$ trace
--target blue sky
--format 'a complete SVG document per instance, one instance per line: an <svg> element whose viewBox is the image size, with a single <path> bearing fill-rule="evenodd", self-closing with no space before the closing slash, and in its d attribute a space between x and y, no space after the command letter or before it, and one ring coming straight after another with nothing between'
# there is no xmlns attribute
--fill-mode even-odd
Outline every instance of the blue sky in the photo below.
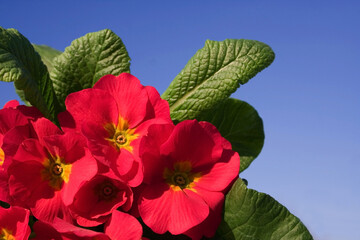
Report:
<svg viewBox="0 0 360 240"><path fill-rule="evenodd" d="M360 201L360 126L359 68L360 40L360 4L356 1L197 1L88 1L3 1L1 5L0 26L7 28L16 28L33 43L48 45L62 51L75 39L93 31L109 28L122 38L132 59L131 70L144 84L155 86L161 94L196 51L203 47L206 39L221 40L228 38L241 38L258 40L266 43L272 47L276 55L274 63L234 93L233 97L246 101L257 109L264 122L266 138L262 153L241 176L248 180L250 188L270 194L304 222L316 239L324 240L347 239L360 239L359 227ZM0 105L16 97L11 84L0 83Z"/></svg>

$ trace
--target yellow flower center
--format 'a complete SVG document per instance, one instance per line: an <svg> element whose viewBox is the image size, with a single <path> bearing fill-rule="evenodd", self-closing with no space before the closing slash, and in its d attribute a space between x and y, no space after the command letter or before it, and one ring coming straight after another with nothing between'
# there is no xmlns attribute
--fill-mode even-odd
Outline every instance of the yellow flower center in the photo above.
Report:
<svg viewBox="0 0 360 240"><path fill-rule="evenodd" d="M65 163L63 159L58 156L54 157L49 154L50 156L46 159L44 160L43 165L44 167L41 172L42 179L49 182L49 186L50 186L56 190L60 190L63 183L63 182L67 183L69 180L72 165L70 164Z"/></svg>
<svg viewBox="0 0 360 240"><path fill-rule="evenodd" d="M62 166L59 164L54 164L52 168L52 171L53 175L54 175L58 176L62 174L63 170Z"/></svg>
<svg viewBox="0 0 360 240"><path fill-rule="evenodd" d="M0 148L0 168L3 164L5 159L5 154L1 147Z"/></svg>
<svg viewBox="0 0 360 240"><path fill-rule="evenodd" d="M2 228L0 234L0 240L17 240L14 238L16 237L11 234L12 233L11 231L6 229L7 228Z"/></svg>
<svg viewBox="0 0 360 240"><path fill-rule="evenodd" d="M166 168L165 168L163 173L163 177L165 180L174 191L179 191L184 189L188 189L193 191L196 192L196 190L192 187L194 187L196 182L198 182L201 177L201 172L197 173L193 173L192 171L192 167L191 162L187 161L182 161L184 162L178 162L174 163L173 168L173 170Z"/></svg>
<svg viewBox="0 0 360 240"><path fill-rule="evenodd" d="M105 139L112 145L112 146L118 150L123 149L125 149L132 153L133 149L132 145L131 147L131 142L136 139L137 139L139 135L135 133L135 127L134 129L130 129L127 121L121 117L120 116L118 122L117 126L111 123L105 125L104 127L109 134L109 137Z"/></svg>
<svg viewBox="0 0 360 240"><path fill-rule="evenodd" d="M120 145L124 145L127 141L126 136L124 134L120 133L116 138L116 143Z"/></svg>

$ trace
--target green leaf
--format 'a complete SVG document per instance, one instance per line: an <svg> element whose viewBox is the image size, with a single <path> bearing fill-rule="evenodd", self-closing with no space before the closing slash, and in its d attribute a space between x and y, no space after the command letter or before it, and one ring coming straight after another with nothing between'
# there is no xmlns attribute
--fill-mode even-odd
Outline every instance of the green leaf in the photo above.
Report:
<svg viewBox="0 0 360 240"><path fill-rule="evenodd" d="M309 240L313 239L311 235L307 229L299 219L293 215L283 206L269 195L250 189L249 190L240 178L235 183L230 191L226 196L224 218L217 231L219 238L226 240L230 239L243 240L291 240L295 239L300 240Z"/></svg>
<svg viewBox="0 0 360 240"><path fill-rule="evenodd" d="M61 54L62 52L48 46L44 45L40 45L32 44L34 48L39 54L40 55L42 60L47 67L49 72L51 72L53 67L53 62L54 58Z"/></svg>
<svg viewBox="0 0 360 240"><path fill-rule="evenodd" d="M207 40L204 47L198 51L190 60L181 72L174 79L167 90L163 93L162 98L169 102L172 120L179 121L196 118L202 112L210 109L215 105L220 103L229 97L240 85L245 83L259 72L271 64L274 59L274 54L271 48L267 45L258 41L239 39L241 40L230 39L220 42Z"/></svg>
<svg viewBox="0 0 360 240"><path fill-rule="evenodd" d="M259 154L261 152L264 142L264 138L265 138L262 120L254 108L246 102L231 98L229 98L219 105L214 109L212 109L198 117L198 121L208 121L217 127L222 136L226 138L232 145L233 150L239 153L241 162L240 167L240 172L246 169Z"/></svg>
<svg viewBox="0 0 360 240"><path fill-rule="evenodd" d="M10 82L13 81L17 92L21 97L40 110L44 115L46 117L52 120L55 120L59 109L47 68L43 63L38 53L34 49L30 42L21 34L16 29L5 29L0 27L0 81Z"/></svg>
<svg viewBox="0 0 360 240"><path fill-rule="evenodd" d="M109 74L118 75L123 72L130 72L130 59L124 44L120 38L110 30L107 29L92 33L89 33L82 37L73 41L69 47L67 47L63 53L54 59L53 70L51 73L51 77L53 81L55 92L62 107L64 108L65 97L69 94L86 88L90 88L103 76Z"/></svg>

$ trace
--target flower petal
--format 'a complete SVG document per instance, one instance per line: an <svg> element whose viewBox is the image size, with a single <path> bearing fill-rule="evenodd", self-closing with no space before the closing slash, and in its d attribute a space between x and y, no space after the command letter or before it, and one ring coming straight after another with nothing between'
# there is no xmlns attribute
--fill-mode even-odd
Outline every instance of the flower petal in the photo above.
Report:
<svg viewBox="0 0 360 240"><path fill-rule="evenodd" d="M9 179L8 175L5 171L1 170L0 171L0 201L2 201L10 204L12 200L9 193L8 179Z"/></svg>
<svg viewBox="0 0 360 240"><path fill-rule="evenodd" d="M5 160L2 166L5 171L10 163L11 164L12 160L18 149L20 145L24 140L28 138L32 138L36 137L36 135L33 129L30 125L24 125L22 126L17 126L8 131L4 136L3 140L3 144L1 147L6 154L5 155Z"/></svg>
<svg viewBox="0 0 360 240"><path fill-rule="evenodd" d="M34 240L50 240L48 239L55 240L63 240L63 239L60 233L54 228L49 224L41 221L36 221L33 226L33 229L35 233L35 237Z"/></svg>
<svg viewBox="0 0 360 240"><path fill-rule="evenodd" d="M94 177L97 172L97 163L96 161L88 150L86 150L84 156L80 159L79 159L72 164L71 169L70 177L68 183L64 183L62 190L62 198L66 206L70 205L72 202L76 193L81 185L85 182L89 180L93 177Z"/></svg>
<svg viewBox="0 0 360 240"><path fill-rule="evenodd" d="M166 156L168 158L173 162L182 161L190 161L192 165L192 168L196 168L200 167L202 171L203 170L202 166L207 166L212 164L217 161L220 157L222 152L222 148L221 144L216 144L214 140L201 126L196 120L185 120L187 121L180 122L174 129L171 135L167 141L161 146L161 154Z"/></svg>
<svg viewBox="0 0 360 240"><path fill-rule="evenodd" d="M107 75L103 77L96 82L93 88L96 89L101 89L106 91L112 95L116 101L118 105L118 110L121 116L129 122L130 128L134 128L145 119L147 112L147 106L149 102L148 95L145 87L141 85L139 80L131 74L127 73L123 73L118 76L111 75Z"/></svg>
<svg viewBox="0 0 360 240"><path fill-rule="evenodd" d="M33 196L32 192L36 189L44 186L49 188L48 183L43 181L41 178L41 173L43 166L37 162L31 161L21 162L13 161L11 165L10 165L8 169L9 179L9 192L11 197L16 201L26 202L29 205L33 204L32 199L40 198L48 194L49 190L44 191L46 192L41 192L41 195Z"/></svg>
<svg viewBox="0 0 360 240"><path fill-rule="evenodd" d="M12 128L16 126L22 125L26 125L28 122L28 118L24 116L21 112L15 109L9 108L5 108L7 109L1 109L0 112L0 134L4 134Z"/></svg>
<svg viewBox="0 0 360 240"><path fill-rule="evenodd" d="M180 234L201 223L209 214L209 207L203 199L195 193L186 189L183 191L174 191L165 183L163 184L156 184L147 186L143 191L139 200L139 212L145 224L149 226L154 232L161 234L165 233L167 231L175 235Z"/></svg>
<svg viewBox="0 0 360 240"><path fill-rule="evenodd" d="M36 133L37 137L42 145L44 145L43 140L42 142L43 137L47 136L56 135L60 135L64 133L53 123L49 120L45 118L41 118L32 123L32 125Z"/></svg>
<svg viewBox="0 0 360 240"><path fill-rule="evenodd" d="M195 185L195 189L198 187L211 191L222 191L226 189L238 176L239 169L240 165L240 158L237 152L230 150L224 150L220 162L215 163L211 168L211 169L206 172L202 173L202 175L198 181Z"/></svg>
<svg viewBox="0 0 360 240"><path fill-rule="evenodd" d="M117 105L113 97L106 92L98 89L84 89L84 90L77 92L69 94L66 99L65 103L67 109L73 117L76 123L77 127L81 128L82 124L90 120L98 124L102 127L108 123L113 123L117 124L118 118L119 117L117 109Z"/></svg>
<svg viewBox="0 0 360 240"><path fill-rule="evenodd" d="M156 89L154 87L150 86L146 86L145 88L146 88L151 104L153 107L154 114L154 118L160 118L165 120L169 123L172 123L172 121L170 117L170 111L168 102L165 100L161 99L160 95Z"/></svg>
<svg viewBox="0 0 360 240"><path fill-rule="evenodd" d="M163 160L160 155L160 147L168 138L173 130L174 126L173 124L155 124L150 126L148 130L148 134L142 138L140 145L139 153L141 157L143 163L144 169L144 182L149 184L161 181L163 181L163 176L162 176L165 166Z"/></svg>
<svg viewBox="0 0 360 240"><path fill-rule="evenodd" d="M210 207L210 211L209 215L203 222L196 226L190 229L186 232L184 234L190 237L195 240L197 239L200 240L204 236L210 238L214 236L217 229L221 222L222 218L222 212L224 201L224 194L220 192L212 192L200 190L197 190L197 193L200 194Z"/></svg>
<svg viewBox="0 0 360 240"><path fill-rule="evenodd" d="M36 235L35 240L49 240L47 239L62 240L68 239L85 240L93 239L102 240L110 240L110 238L103 233L93 231L75 226L69 223L58 218L56 218L51 225L40 221L35 222L34 228Z"/></svg>
<svg viewBox="0 0 360 240"><path fill-rule="evenodd" d="M105 232L111 239L124 240L137 240L141 239L142 233L142 228L140 223L132 216L126 213L125 213L118 211L114 211L109 221L105 226ZM121 226L125 226L126 224L126 227L118 227Z"/></svg>
<svg viewBox="0 0 360 240"><path fill-rule="evenodd" d="M143 169L141 161L137 159L135 159L133 163L131 168L125 175L119 176L120 179L125 182L131 187L136 187L140 185L142 183L143 179Z"/></svg>
<svg viewBox="0 0 360 240"><path fill-rule="evenodd" d="M87 139L89 148L92 153L96 158L98 160L104 164L108 166L117 159L119 155L119 151L112 145L110 143L107 139L110 137L109 133L105 130L104 126L96 122L90 120L82 125L82 132Z"/></svg>
<svg viewBox="0 0 360 240"><path fill-rule="evenodd" d="M55 218L59 218L63 219L68 222L72 222L73 220L69 210L64 204L61 197L60 192L61 191L55 191L53 197L49 198L41 198L36 201L34 206L30 208L32 213L37 219L47 222L53 222ZM38 195L38 192L33 193Z"/></svg>
<svg viewBox="0 0 360 240"><path fill-rule="evenodd" d="M54 156L59 156L64 159L65 163L72 163L81 158L85 156L85 150L87 147L86 140L83 135L73 132L68 132L62 135L56 135L44 137L44 143L50 153Z"/></svg>
<svg viewBox="0 0 360 240"><path fill-rule="evenodd" d="M7 102L6 102L4 106L2 107L5 108L17 108L15 107L19 106L19 102L16 100L11 100Z"/></svg>
<svg viewBox="0 0 360 240"><path fill-rule="evenodd" d="M232 148L231 143L221 136L220 132L218 130L215 126L208 122L202 121L198 123L203 127L203 129L207 131L209 135L211 135L213 139L216 139L216 142L222 142L223 148L231 150Z"/></svg>
<svg viewBox="0 0 360 240"><path fill-rule="evenodd" d="M48 156L47 152L37 139L27 139L22 142L17 151L13 159L19 162L34 161L35 161L42 164L44 161Z"/></svg>

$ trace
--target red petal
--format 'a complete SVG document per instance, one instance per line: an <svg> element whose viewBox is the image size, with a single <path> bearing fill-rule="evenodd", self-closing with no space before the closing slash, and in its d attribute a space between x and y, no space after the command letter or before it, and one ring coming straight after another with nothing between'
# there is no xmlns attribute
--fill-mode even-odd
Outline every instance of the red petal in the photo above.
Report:
<svg viewBox="0 0 360 240"><path fill-rule="evenodd" d="M60 218L65 220L69 222L72 222L72 217L68 208L65 206L63 202L59 191L55 192L52 198L42 198L36 201L35 205L31 209L31 211L36 218L43 221L48 222L53 222L55 218Z"/></svg>
<svg viewBox="0 0 360 240"><path fill-rule="evenodd" d="M35 120L39 118L44 117L42 113L35 107L30 107L22 105L20 105L15 108L20 111L23 115L32 120Z"/></svg>
<svg viewBox="0 0 360 240"><path fill-rule="evenodd" d="M58 114L58 118L61 128L64 132L71 131L75 130L76 129L80 130L80 126L77 126L75 121L70 112L66 111L65 111Z"/></svg>
<svg viewBox="0 0 360 240"><path fill-rule="evenodd" d="M187 120L182 122L175 126L174 130L169 138L161 147L161 154L166 156L174 162L180 161L191 161L193 169L199 168L200 171L205 170L201 167L210 165L217 161L221 155L222 151L222 145L215 143L217 139L213 139L202 127L196 120Z"/></svg>
<svg viewBox="0 0 360 240"><path fill-rule="evenodd" d="M160 118L165 120L170 123L172 123L172 119L171 121L170 114L169 105L167 101L162 99L161 98L158 92L155 88L150 86L146 86L145 88L146 88L149 98L149 99L154 110L154 118Z"/></svg>
<svg viewBox="0 0 360 240"><path fill-rule="evenodd" d="M102 240L110 240L110 238L103 233L97 232L82 228L77 227L67 222L60 219L56 218L51 225L43 222L39 221L34 224L34 228L36 235L35 240L47 240L51 239L58 240L68 240L72 239L81 240L95 239Z"/></svg>
<svg viewBox="0 0 360 240"><path fill-rule="evenodd" d="M31 161L35 161L42 164L44 161L48 156L48 154L44 147L43 147L37 139L27 139L22 142L13 158L15 160L21 162Z"/></svg>
<svg viewBox="0 0 360 240"><path fill-rule="evenodd" d="M140 223L132 216L126 213L125 213L118 211L114 211L110 220L105 226L105 232L111 239L124 240L137 240L141 239L142 233L142 228ZM123 226L124 227L119 227L119 226Z"/></svg>
<svg viewBox="0 0 360 240"><path fill-rule="evenodd" d="M112 170L121 177L122 177L129 173L132 169L134 162L136 162L136 159L134 155L128 151L124 149L122 149L116 160L117 161L112 162L110 167L111 167Z"/></svg>
<svg viewBox="0 0 360 240"><path fill-rule="evenodd" d="M11 100L6 103L5 104L3 107L4 108L16 108L19 104L20 103L16 100Z"/></svg>
<svg viewBox="0 0 360 240"><path fill-rule="evenodd" d="M64 159L65 163L72 163L81 158L85 156L85 147L87 147L87 142L83 135L72 132L68 132L62 135L56 135L44 137L44 143L50 153L54 156L59 156Z"/></svg>
<svg viewBox="0 0 360 240"><path fill-rule="evenodd" d="M240 164L240 158L237 152L230 150L224 150L223 154L221 158L221 162L218 162L213 165L210 170L204 173L200 178L198 182L196 182L196 186L210 191L223 191L232 183L234 179L238 177L239 170Z"/></svg>
<svg viewBox="0 0 360 240"><path fill-rule="evenodd" d="M77 224L83 227L93 227L98 226L105 223L111 216L111 215L102 216L97 218L90 219L83 217L79 215L77 215L73 213L74 218L76 218L76 220Z"/></svg>
<svg viewBox="0 0 360 240"><path fill-rule="evenodd" d="M21 162L13 161L11 165L10 165L8 169L9 179L9 192L11 197L16 201L20 201L25 202L30 205L33 204L32 199L36 199L40 198L49 193L49 190L47 190L44 192L40 192L40 195L33 194L36 188L42 188L44 185L48 189L50 188L47 183L41 179L41 172L43 169L43 165L37 162L31 161Z"/></svg>
<svg viewBox="0 0 360 240"><path fill-rule="evenodd" d="M49 224L41 221L36 221L33 226L33 229L35 233L35 237L34 240L50 240L48 239L55 240L63 240L63 239L60 233L54 228Z"/></svg>
<svg viewBox="0 0 360 240"><path fill-rule="evenodd" d="M94 85L93 89L101 89L106 91L112 95L116 101L120 115L129 122L130 128L134 128L143 121L146 117L147 104L149 103L148 95L146 89L141 85L139 80L135 77L127 73L123 73L118 76L108 75L103 77Z"/></svg>
<svg viewBox="0 0 360 240"><path fill-rule="evenodd" d="M117 159L119 155L119 151L106 139L110 137L108 132L105 130L104 125L92 121L88 121L82 125L82 132L88 141L88 146L92 153L99 161L108 166Z"/></svg>
<svg viewBox="0 0 360 240"><path fill-rule="evenodd" d="M41 144L44 145L43 140L42 142L43 137L47 136L56 135L60 135L64 133L53 123L49 120L45 118L41 118L32 123L32 125L36 133Z"/></svg>
<svg viewBox="0 0 360 240"><path fill-rule="evenodd" d="M30 125L26 125L22 126L17 126L8 131L5 135L3 141L3 145L0 147L4 150L5 154L5 160L2 166L5 170L6 170L9 164L10 164L20 145L24 140L31 137L35 137L36 135ZM1 139L1 134L0 137Z"/></svg>
<svg viewBox="0 0 360 240"><path fill-rule="evenodd" d="M184 233L186 235L190 237L195 240L196 239L197 239L201 240L203 235L209 238L213 237L214 236L217 229L221 222L222 218L222 212L224 201L224 196L225 195L220 192L214 192L202 191L198 190L197 193L200 194L209 205L210 207L210 211L209 215L203 222Z"/></svg>
<svg viewBox="0 0 360 240"><path fill-rule="evenodd" d="M141 141L140 146L139 153L141 157L143 163L144 169L144 183L152 183L163 180L162 173L165 167L163 160L160 155L160 146L166 141L173 130L174 126L173 124L154 124L149 127L147 136L144 136Z"/></svg>
<svg viewBox="0 0 360 240"><path fill-rule="evenodd" d="M130 187L136 187L140 185L142 183L143 179L143 169L141 161L140 161L137 159L135 159L131 168L126 174L119 177L122 181L126 182Z"/></svg>
<svg viewBox="0 0 360 240"><path fill-rule="evenodd" d="M97 164L96 160L92 157L91 153L87 150L86 152L85 150L85 156L80 159L79 159L72 164L70 176L69 181L68 183L64 183L62 190L62 197L65 205L67 206L71 204L77 191L82 184L89 180L96 175L97 171Z"/></svg>
<svg viewBox="0 0 360 240"><path fill-rule="evenodd" d="M12 128L16 126L25 125L28 123L28 118L26 117L18 110L10 108L5 108L7 109L1 109L0 112L0 134L4 134Z"/></svg>
<svg viewBox="0 0 360 240"><path fill-rule="evenodd" d="M0 171L0 201L6 202L7 203L11 203L12 200L9 193L8 180L9 179L8 175L5 171L1 170Z"/></svg>
<svg viewBox="0 0 360 240"><path fill-rule="evenodd" d="M163 184L156 184L146 187L142 193L139 203L139 212L145 224L149 226L154 232L161 234L165 233L167 231L175 235L180 234L197 225L203 221L209 215L209 208L205 201L202 198L192 191L185 190L183 191L174 191L165 183Z"/></svg>
<svg viewBox="0 0 360 240"><path fill-rule="evenodd" d="M117 109L117 105L113 97L106 92L98 89L85 89L78 92L72 93L68 95L65 102L67 109L73 117L76 123L76 126L80 128L84 122L90 121L94 122L98 124L102 127L108 123L117 123L119 115Z"/></svg>
<svg viewBox="0 0 360 240"><path fill-rule="evenodd" d="M218 141L222 142L223 148L231 150L232 148L231 143L221 136L221 135L217 128L213 125L211 123L202 121L198 123L203 127L203 129L207 131L209 135L211 135L213 139L215 139Z"/></svg>

